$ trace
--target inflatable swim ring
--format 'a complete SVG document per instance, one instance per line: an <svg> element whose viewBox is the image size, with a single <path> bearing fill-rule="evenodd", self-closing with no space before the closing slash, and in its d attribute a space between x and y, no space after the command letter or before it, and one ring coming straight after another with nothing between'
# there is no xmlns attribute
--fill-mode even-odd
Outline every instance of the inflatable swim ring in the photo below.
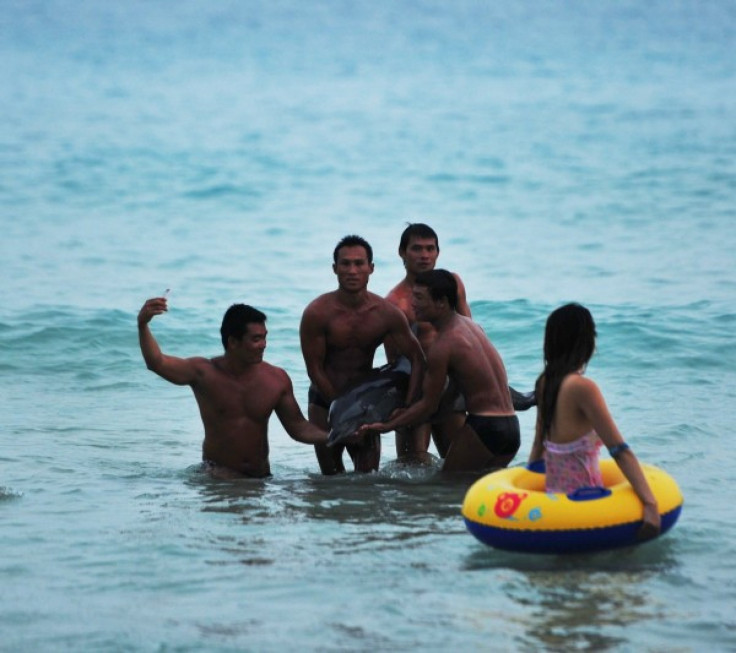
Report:
<svg viewBox="0 0 736 653"><path fill-rule="evenodd" d="M582 488L567 494L546 493L544 470L535 471L538 463L529 467L513 467L488 474L474 483L467 492L462 507L462 513L468 530L481 542L495 548L521 552L542 553L572 553L616 548L640 543L636 536L642 517L642 504L615 462L607 459L600 462L604 487ZM641 464L645 476L657 500L661 516L661 534L667 532L678 519L683 501L679 488L673 479L663 471L651 465Z"/></svg>

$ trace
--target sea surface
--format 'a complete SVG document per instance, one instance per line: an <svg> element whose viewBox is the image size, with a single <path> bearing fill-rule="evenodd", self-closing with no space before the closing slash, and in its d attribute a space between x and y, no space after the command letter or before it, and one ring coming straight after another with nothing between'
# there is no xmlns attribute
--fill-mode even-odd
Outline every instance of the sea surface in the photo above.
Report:
<svg viewBox="0 0 736 653"><path fill-rule="evenodd" d="M736 465L733 430L736 396L736 4L724 1L563 1L146 1L0 0L0 651L736 651ZM471 479L445 479L437 468L399 466L392 436L386 435L378 473L322 478L311 447L292 441L274 417L270 427L272 478L220 481L200 470L201 422L189 388L170 385L146 370L137 345L136 314L145 299L170 288L170 312L151 323L164 352L182 356L218 355L221 315L232 302L250 303L268 313L268 361L287 369L305 412L308 382L297 336L301 312L314 296L335 289L332 248L348 232L365 236L376 250L370 289L384 295L404 276L396 247L408 221L426 221L440 233L440 265L461 274L476 319L503 355L512 385L530 390L541 367L545 316L563 302L576 300L590 307L598 324L598 350L587 371L600 385L620 428L641 460L664 468L676 479L686 499L680 521L664 538L630 549L590 555L540 556L499 552L482 545L466 531L459 509ZM533 435L534 410L521 415L523 445L513 465L525 463Z"/></svg>

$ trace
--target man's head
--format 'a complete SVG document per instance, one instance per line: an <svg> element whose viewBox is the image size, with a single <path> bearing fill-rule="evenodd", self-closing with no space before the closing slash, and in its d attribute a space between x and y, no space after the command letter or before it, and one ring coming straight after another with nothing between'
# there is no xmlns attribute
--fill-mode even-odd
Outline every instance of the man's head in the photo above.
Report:
<svg viewBox="0 0 736 653"><path fill-rule="evenodd" d="M338 261L340 250L345 247L360 247L364 248L367 262L371 264L373 263L373 251L371 245L363 238L357 235L347 235L340 240L333 251L333 262L337 263Z"/></svg>
<svg viewBox="0 0 736 653"><path fill-rule="evenodd" d="M411 276L434 268L439 252L439 246L437 234L431 227L422 223L410 223L402 233L398 250L407 271Z"/></svg>
<svg viewBox="0 0 736 653"><path fill-rule="evenodd" d="M423 321L431 321L437 310L443 311L445 306L453 312L457 306L457 281L452 273L443 269L436 269L416 274L412 294L412 304L417 318Z"/></svg>
<svg viewBox="0 0 736 653"><path fill-rule="evenodd" d="M407 250L412 239L414 238L426 240L433 240L438 253L439 251L439 246L438 237L435 231L429 226L423 223L409 223L401 235L399 247L399 252L400 254Z"/></svg>
<svg viewBox="0 0 736 653"><path fill-rule="evenodd" d="M222 343L226 352L237 348L246 349L262 357L266 344L266 336L267 332L265 327L266 315L262 312L248 305L240 303L231 305L224 314L220 331Z"/></svg>
<svg viewBox="0 0 736 653"><path fill-rule="evenodd" d="M337 276L340 289L350 292L359 292L367 288L368 280L374 269L372 248L366 240L359 236L349 235L340 240L333 253L333 270Z"/></svg>

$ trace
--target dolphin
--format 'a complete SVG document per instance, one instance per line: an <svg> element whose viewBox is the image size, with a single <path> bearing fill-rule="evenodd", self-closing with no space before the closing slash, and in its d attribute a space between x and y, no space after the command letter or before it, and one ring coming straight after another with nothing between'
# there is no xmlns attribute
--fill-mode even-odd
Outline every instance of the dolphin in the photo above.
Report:
<svg viewBox="0 0 736 653"><path fill-rule="evenodd" d="M364 379L331 402L328 414L328 424L330 428L327 445L331 446L354 434L361 425L387 421L395 409L405 405L406 396L412 363L405 357L399 357L394 363L385 365L375 369Z"/></svg>
<svg viewBox="0 0 736 653"><path fill-rule="evenodd" d="M364 424L387 421L394 410L405 405L405 401L411 369L410 361L405 357L399 357L394 363L385 365L375 369L365 378L331 402L328 414L328 425L330 429L327 444L331 446L351 436ZM536 405L535 392L522 393L509 386L515 411L526 410Z"/></svg>
<svg viewBox="0 0 736 653"><path fill-rule="evenodd" d="M535 391L532 391L524 393L518 391L509 385L509 390L511 395L513 406L515 411L525 411L537 404Z"/></svg>

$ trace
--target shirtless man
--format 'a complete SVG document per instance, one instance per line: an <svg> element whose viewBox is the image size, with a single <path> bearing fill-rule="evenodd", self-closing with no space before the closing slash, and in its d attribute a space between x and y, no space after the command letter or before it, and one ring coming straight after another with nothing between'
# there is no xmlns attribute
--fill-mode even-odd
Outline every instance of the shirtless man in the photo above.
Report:
<svg viewBox="0 0 736 653"><path fill-rule="evenodd" d="M412 287L417 274L434 269L440 252L437 233L429 226L422 223L410 223L401 235L398 252L403 262L406 272L405 278L389 292L385 299L397 306L403 311L416 334L425 353L436 337L436 331L430 322L418 321L411 304ZM396 431L396 446L397 456L401 459L421 460L425 458L429 447L431 431L434 430L436 444L441 457L446 453L446 442L445 431L460 428L465 418L462 397L455 392L451 392L444 398L440 415L435 417L435 424L425 423ZM471 318L471 311L467 301L464 285L458 274L453 273L457 286L457 313ZM394 345L390 341L386 343L386 354L389 361L393 361L396 356Z"/></svg>
<svg viewBox="0 0 736 653"><path fill-rule="evenodd" d="M298 441L309 444L326 443L327 433L306 420L294 396L292 383L286 371L263 361L267 332L265 325L266 315L254 308L241 304L232 305L223 316L221 336L225 354L211 359L196 357L183 359L163 354L149 327L149 321L168 310L166 297L147 299L137 316L140 347L148 369L174 384L191 386L198 405L205 432L202 450L203 459L213 473L222 476L239 475L253 477L270 476L269 451L267 432L269 418L274 410L289 436Z"/></svg>
<svg viewBox="0 0 736 653"><path fill-rule="evenodd" d="M507 374L501 357L480 327L469 318L456 313L457 284L453 273L438 269L417 274L412 292L412 306L418 320L430 322L436 331L436 335L427 355L427 369L423 382L421 399L398 413L386 423L368 424L358 430L386 432L424 422L437 410L448 379L455 383L465 398L467 414L464 424L448 433L449 444L443 467L443 471L477 471L509 465L520 445L519 421L515 414L508 386Z"/></svg>
<svg viewBox="0 0 736 653"><path fill-rule="evenodd" d="M418 341L412 334L405 315L392 304L367 289L368 280L374 269L372 247L360 236L346 236L336 246L333 255L333 270L337 277L338 289L322 295L311 302L304 311L300 327L301 347L310 381L308 420L322 428L326 428L329 404L352 383L358 382L372 370L375 351L389 337L394 344L395 350L409 359L412 365L406 403L415 396L420 386L425 364L425 359ZM332 446L316 445L315 450L322 474L329 475L346 471L341 456L346 447L357 472L367 472L377 470L380 459L380 434L365 432L354 441Z"/></svg>

